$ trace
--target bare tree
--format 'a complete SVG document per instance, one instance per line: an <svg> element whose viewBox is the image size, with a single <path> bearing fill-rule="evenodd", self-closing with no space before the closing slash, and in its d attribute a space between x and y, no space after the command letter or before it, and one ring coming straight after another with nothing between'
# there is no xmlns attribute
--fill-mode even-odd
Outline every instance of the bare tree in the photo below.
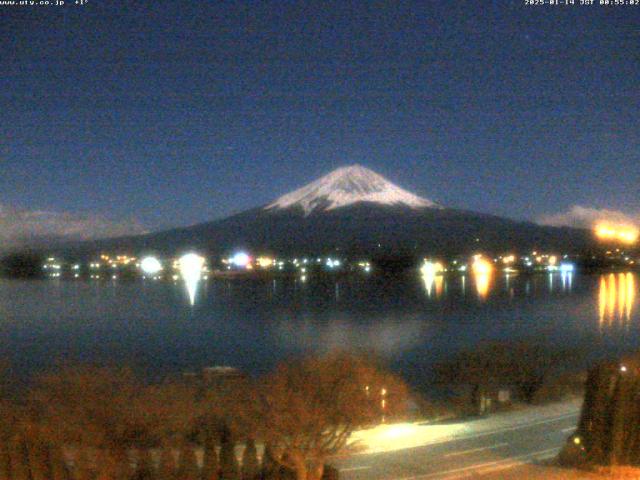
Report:
<svg viewBox="0 0 640 480"><path fill-rule="evenodd" d="M318 480L322 477L324 464L328 457L345 451L353 429L390 418L405 412L408 390L403 381L380 368L378 364L366 358L342 353L336 353L323 357L317 357L281 364L274 373L265 378L261 387L261 400L262 412L259 418L260 431L265 440L273 447L273 456L279 463L295 472L298 480Z"/></svg>
<svg viewBox="0 0 640 480"><path fill-rule="evenodd" d="M436 366L436 372L440 381L451 384L468 384L479 390L491 385L513 385L522 399L528 402L532 401L536 392L540 389L547 378L557 367L560 360L566 361L573 356L573 352L561 349L551 350L539 344L520 342L512 343L495 342L479 345L476 349L461 352L448 361Z"/></svg>
<svg viewBox="0 0 640 480"><path fill-rule="evenodd" d="M174 480L176 475L177 469L176 461L172 451L170 447L166 446L161 449L158 470L158 476L157 474L159 480Z"/></svg>
<svg viewBox="0 0 640 480"><path fill-rule="evenodd" d="M195 452L193 447L185 446L180 453L180 458L178 470L178 478L181 480L199 480L200 473Z"/></svg>
<svg viewBox="0 0 640 480"><path fill-rule="evenodd" d="M136 467L136 471L131 480L155 480L156 478L153 458L149 449L143 449L138 452Z"/></svg>
<svg viewBox="0 0 640 480"><path fill-rule="evenodd" d="M218 472L219 468L218 455L216 450L215 445L211 440L205 443L204 449L204 453L202 475L203 480L218 480Z"/></svg>
<svg viewBox="0 0 640 480"><path fill-rule="evenodd" d="M280 465L275 458L274 449L268 442L265 446L262 460L261 469L261 480L274 480L277 476L278 469Z"/></svg>
<svg viewBox="0 0 640 480"><path fill-rule="evenodd" d="M12 480L14 476L15 464L14 452L12 447L14 442L18 420L15 406L6 400L0 399L0 480Z"/></svg>
<svg viewBox="0 0 640 480"><path fill-rule="evenodd" d="M193 390L178 384L144 385L129 369L114 369L79 367L40 377L31 392L30 404L45 438L58 447L70 447L76 451L76 471L98 472L100 478L118 480L125 478L131 473L129 454L133 449L170 444L182 444L192 430L197 411Z"/></svg>
<svg viewBox="0 0 640 480"><path fill-rule="evenodd" d="M230 430L226 427L222 433L221 439L220 462L220 476L221 480L240 480L240 471L235 452L235 443Z"/></svg>
<svg viewBox="0 0 640 480"><path fill-rule="evenodd" d="M255 442L252 438L248 438L245 443L245 448L243 452L242 461L241 474L242 480L257 480L259 477L259 467Z"/></svg>

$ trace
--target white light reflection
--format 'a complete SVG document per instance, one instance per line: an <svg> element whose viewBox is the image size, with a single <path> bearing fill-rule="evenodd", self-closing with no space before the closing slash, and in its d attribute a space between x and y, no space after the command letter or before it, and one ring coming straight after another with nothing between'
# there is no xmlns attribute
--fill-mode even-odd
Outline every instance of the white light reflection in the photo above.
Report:
<svg viewBox="0 0 640 480"><path fill-rule="evenodd" d="M179 269L186 286L189 297L190 304L194 306L199 281L200 281L205 260L204 258L194 253L189 253L182 256L179 260Z"/></svg>
<svg viewBox="0 0 640 480"><path fill-rule="evenodd" d="M563 291L571 291L572 289L572 285L573 273L571 272L563 272L561 273L561 277L562 287Z"/></svg>
<svg viewBox="0 0 640 480"><path fill-rule="evenodd" d="M420 269L421 274L428 297L430 298L431 296L434 285L435 285L435 292L437 297L441 296L443 283L442 273L444 272L444 266L439 262L433 262L425 260Z"/></svg>

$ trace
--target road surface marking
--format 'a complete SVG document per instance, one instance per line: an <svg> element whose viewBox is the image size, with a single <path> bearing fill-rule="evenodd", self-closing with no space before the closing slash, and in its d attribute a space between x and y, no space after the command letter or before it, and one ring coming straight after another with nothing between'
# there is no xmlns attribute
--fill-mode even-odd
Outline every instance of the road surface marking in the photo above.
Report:
<svg viewBox="0 0 640 480"><path fill-rule="evenodd" d="M429 474L409 477L405 477L400 480L424 480L432 478L440 477L448 479L459 478L468 474L465 472L470 472L491 467L506 466L503 468L511 468L520 464L522 460L531 460L539 458L544 458L552 452L557 453L561 448L554 448L538 451L494 461L469 466L441 472L437 472Z"/></svg>
<svg viewBox="0 0 640 480"><path fill-rule="evenodd" d="M462 451L454 452L443 455L444 458L456 456L465 454L470 453L497 448L510 445L507 443L499 443L490 446L482 447L475 448Z"/></svg>
<svg viewBox="0 0 640 480"><path fill-rule="evenodd" d="M354 466L356 467L352 467L342 468L338 470L341 472L347 472L365 470L371 468L370 466Z"/></svg>
<svg viewBox="0 0 640 480"><path fill-rule="evenodd" d="M568 433L576 430L578 428L576 427L569 427L571 428L566 428L561 430L562 433Z"/></svg>

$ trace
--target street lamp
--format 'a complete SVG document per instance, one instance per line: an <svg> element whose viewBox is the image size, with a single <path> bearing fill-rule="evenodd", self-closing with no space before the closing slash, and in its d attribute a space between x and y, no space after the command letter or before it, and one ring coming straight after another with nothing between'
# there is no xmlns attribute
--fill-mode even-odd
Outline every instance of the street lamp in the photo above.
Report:
<svg viewBox="0 0 640 480"><path fill-rule="evenodd" d="M152 256L149 256L142 259L140 263L140 267L145 274L151 276L155 275L162 270L162 266L160 262L157 258Z"/></svg>

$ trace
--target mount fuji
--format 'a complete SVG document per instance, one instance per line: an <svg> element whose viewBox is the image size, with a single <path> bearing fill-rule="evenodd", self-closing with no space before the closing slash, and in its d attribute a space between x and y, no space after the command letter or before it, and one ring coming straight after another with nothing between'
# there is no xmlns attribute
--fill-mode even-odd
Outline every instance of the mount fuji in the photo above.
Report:
<svg viewBox="0 0 640 480"><path fill-rule="evenodd" d="M68 249L75 256L90 256L101 250L137 253L154 252L172 255L192 248L211 255L225 254L240 248L256 253L272 253L282 255L312 255L338 252L344 255L366 255L371 258L408 257L427 255L453 255L485 252L528 251L532 249L546 249L565 252L583 251L591 246L591 236L587 230L543 226L486 214L448 208L404 190L361 164L340 168L303 187L284 195L265 205L219 220L150 234L76 244Z"/></svg>
<svg viewBox="0 0 640 480"><path fill-rule="evenodd" d="M360 203L371 203L381 205L392 205L403 206L416 209L427 207L439 207L435 202L421 198L395 185L380 175L360 165L339 168L317 180L301 188L279 198L267 206L265 210L272 210L292 208L301 208L306 216L316 211L328 211Z"/></svg>

